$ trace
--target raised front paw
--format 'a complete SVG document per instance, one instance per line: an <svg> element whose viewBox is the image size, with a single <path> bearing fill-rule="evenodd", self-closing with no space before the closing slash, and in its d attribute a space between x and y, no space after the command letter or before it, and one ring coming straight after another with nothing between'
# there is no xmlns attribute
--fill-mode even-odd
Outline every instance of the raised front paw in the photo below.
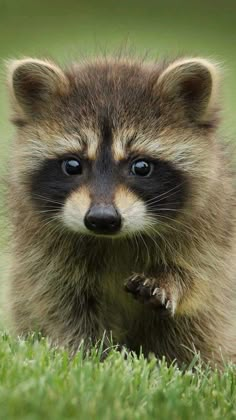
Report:
<svg viewBox="0 0 236 420"><path fill-rule="evenodd" d="M135 299L145 304L150 304L154 306L158 307L163 310L169 315L174 316L176 309L177 299L175 291L168 282L163 279L159 279L148 277L143 274L135 274L131 276L125 284L125 290L129 293L133 295Z"/></svg>

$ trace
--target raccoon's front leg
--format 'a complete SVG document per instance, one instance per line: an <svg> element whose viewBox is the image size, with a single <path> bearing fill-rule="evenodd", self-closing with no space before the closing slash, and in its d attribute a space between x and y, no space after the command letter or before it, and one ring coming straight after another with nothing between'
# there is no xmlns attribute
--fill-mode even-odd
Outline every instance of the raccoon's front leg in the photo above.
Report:
<svg viewBox="0 0 236 420"><path fill-rule="evenodd" d="M169 270L168 272L159 273L156 277L143 274L135 274L131 276L125 284L125 290L129 293L133 295L135 299L145 304L149 304L163 310L167 314L174 316L178 307L182 300L184 293L187 289L186 285L181 275L173 270Z"/></svg>

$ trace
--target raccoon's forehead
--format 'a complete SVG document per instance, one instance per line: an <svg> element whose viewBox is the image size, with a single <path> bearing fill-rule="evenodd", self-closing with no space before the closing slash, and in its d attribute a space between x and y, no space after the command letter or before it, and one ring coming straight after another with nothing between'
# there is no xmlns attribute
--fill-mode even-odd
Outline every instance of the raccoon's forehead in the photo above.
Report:
<svg viewBox="0 0 236 420"><path fill-rule="evenodd" d="M143 143L144 138L155 138L159 130L159 109L158 98L152 93L153 82L147 65L144 70L140 65L114 64L116 65L100 63L95 65L89 65L81 68L80 66L70 69L67 75L73 87L65 102L60 104L55 111L54 120L47 121L46 130L50 131L48 139L52 136L58 140L50 143L51 147L57 149L57 141L65 147L72 147L75 151L81 149L91 159L95 159L99 145L109 143L112 147L115 158L123 158L127 148L132 149L136 148L139 142ZM45 116L47 120L47 112Z"/></svg>
<svg viewBox="0 0 236 420"><path fill-rule="evenodd" d="M186 127L183 133L183 126L173 128L165 122L159 111L159 99L153 92L152 70L146 67L122 65L110 66L101 64L101 67L91 65L84 68L77 67L67 73L67 77L72 80L73 89L64 102L60 102L53 113L45 112L37 127L26 126L23 133L27 142L25 146L26 154L33 156L37 159L54 158L58 155L78 154L92 160L96 160L100 147L109 147L113 159L117 161L125 159L130 155L149 155L155 158L161 158L171 160L175 162L182 159L182 154L192 148L192 142L188 140L193 137ZM155 78L160 70L155 67Z"/></svg>
<svg viewBox="0 0 236 420"><path fill-rule="evenodd" d="M72 88L69 100L69 106L71 110L79 119L81 115L89 114L97 119L102 121L104 116L112 120L114 126L119 125L121 120L125 118L131 118L137 122L140 118L147 117L151 113L155 117L158 113L158 98L153 92L153 85L161 71L161 66L154 68L148 65L142 66L141 64L112 62L108 63L105 62L101 63L94 62L89 65L72 67L66 74L71 83Z"/></svg>

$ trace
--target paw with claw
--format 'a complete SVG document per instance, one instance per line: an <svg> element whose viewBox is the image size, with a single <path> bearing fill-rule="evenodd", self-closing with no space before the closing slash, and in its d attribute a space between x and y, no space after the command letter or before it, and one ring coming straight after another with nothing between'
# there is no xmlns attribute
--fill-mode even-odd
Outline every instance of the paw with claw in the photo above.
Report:
<svg viewBox="0 0 236 420"><path fill-rule="evenodd" d="M167 279L159 279L145 276L144 274L135 274L131 276L125 284L125 290L129 293L133 295L135 299L145 304L150 304L154 306L158 307L167 314L174 316L176 310L177 300L177 294L175 288L171 286Z"/></svg>

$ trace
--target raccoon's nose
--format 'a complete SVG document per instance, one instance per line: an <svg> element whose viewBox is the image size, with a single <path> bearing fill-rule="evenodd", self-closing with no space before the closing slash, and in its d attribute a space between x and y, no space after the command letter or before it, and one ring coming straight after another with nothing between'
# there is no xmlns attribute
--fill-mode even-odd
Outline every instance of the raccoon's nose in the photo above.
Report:
<svg viewBox="0 0 236 420"><path fill-rule="evenodd" d="M96 233L105 234L111 234L116 232L120 230L121 224L121 217L115 207L111 205L107 206L101 205L93 205L89 210L85 216L84 222L86 227L90 230Z"/></svg>

